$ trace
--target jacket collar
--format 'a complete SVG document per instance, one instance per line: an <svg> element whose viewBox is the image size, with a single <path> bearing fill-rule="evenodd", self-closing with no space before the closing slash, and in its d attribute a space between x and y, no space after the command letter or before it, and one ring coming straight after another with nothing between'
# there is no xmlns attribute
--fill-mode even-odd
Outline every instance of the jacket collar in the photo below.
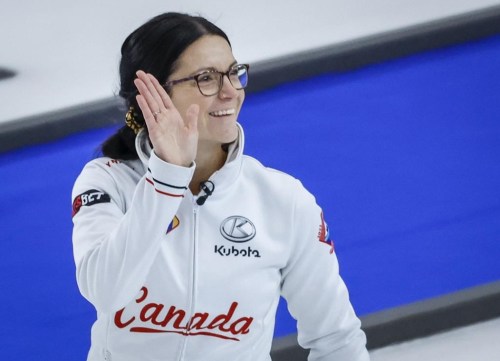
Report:
<svg viewBox="0 0 500 361"><path fill-rule="evenodd" d="M242 163L244 146L244 133L241 125L237 122L238 130L238 137L234 142L229 145L227 158L225 163L222 168L215 172L209 179L216 185L216 187L219 191L229 186L234 183L240 172Z"/></svg>

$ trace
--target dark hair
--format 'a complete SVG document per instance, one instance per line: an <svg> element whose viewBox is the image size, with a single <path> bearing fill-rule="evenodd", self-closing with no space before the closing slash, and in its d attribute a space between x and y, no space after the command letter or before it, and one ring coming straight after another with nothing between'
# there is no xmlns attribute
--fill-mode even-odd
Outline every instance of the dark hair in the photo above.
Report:
<svg viewBox="0 0 500 361"><path fill-rule="evenodd" d="M138 69L152 74L161 82L165 82L176 67L177 60L187 47L204 35L215 35L223 37L230 44L228 37L221 29L202 17L172 12L158 15L141 26L129 35L124 42L121 49L121 59L119 68L120 78L120 88L119 95L124 99L127 110L132 106L135 111L135 121L145 127L145 123L136 100L137 90L134 83ZM125 160L138 158L135 146L135 133L130 127L123 126L103 143L101 147L103 155L113 158Z"/></svg>

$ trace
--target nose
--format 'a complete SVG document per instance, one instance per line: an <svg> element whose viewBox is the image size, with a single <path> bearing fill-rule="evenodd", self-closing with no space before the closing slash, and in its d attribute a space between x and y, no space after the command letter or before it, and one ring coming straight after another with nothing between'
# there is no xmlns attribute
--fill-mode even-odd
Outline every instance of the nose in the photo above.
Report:
<svg viewBox="0 0 500 361"><path fill-rule="evenodd" d="M219 92L219 97L223 99L224 98L232 98L236 96L237 96L238 92L233 86L230 81L228 76L224 75L223 77L222 75L222 83L221 88Z"/></svg>

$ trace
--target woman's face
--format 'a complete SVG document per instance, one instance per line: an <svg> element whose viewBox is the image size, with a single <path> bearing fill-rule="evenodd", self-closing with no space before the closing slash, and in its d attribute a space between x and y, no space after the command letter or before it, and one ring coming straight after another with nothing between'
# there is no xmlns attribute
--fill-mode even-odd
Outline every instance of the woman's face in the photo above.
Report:
<svg viewBox="0 0 500 361"><path fill-rule="evenodd" d="M238 134L236 123L245 95L244 90L235 90L226 76L223 76L223 86L217 95L205 96L201 94L194 80L173 85L170 96L174 104L182 116L186 115L186 111L191 104L199 104L198 128L199 132L199 145L218 145L234 141ZM205 35L193 43L182 53L177 62L177 68L170 76L168 80L174 80L195 75L207 70L215 70L221 72L227 72L236 62L229 45L225 39L219 36Z"/></svg>

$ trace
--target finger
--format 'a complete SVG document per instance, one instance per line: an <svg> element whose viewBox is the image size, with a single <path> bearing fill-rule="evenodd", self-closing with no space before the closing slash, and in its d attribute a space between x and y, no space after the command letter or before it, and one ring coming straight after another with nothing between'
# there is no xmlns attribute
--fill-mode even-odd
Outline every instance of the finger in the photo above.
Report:
<svg viewBox="0 0 500 361"><path fill-rule="evenodd" d="M150 76L143 71L139 70L136 74L138 78L144 85L143 91L147 101L150 106L156 105L156 108L153 107L151 108L154 112L161 111L163 107L162 108L163 103L162 99L156 88L153 84L151 80Z"/></svg>
<svg viewBox="0 0 500 361"><path fill-rule="evenodd" d="M160 83L158 81L152 74L142 72L141 76L143 77L143 80L149 91L159 106L158 109L160 111L166 108L163 100L162 93L165 93L165 90L160 86L155 86ZM157 83L155 84L153 81L153 79Z"/></svg>
<svg viewBox="0 0 500 361"><path fill-rule="evenodd" d="M158 112L159 108L160 107L158 103L154 98L148 89L146 85L141 79L137 78L135 80L134 78L134 83L137 88L139 93L143 98L145 100L145 104L148 108L151 113Z"/></svg>
<svg viewBox="0 0 500 361"><path fill-rule="evenodd" d="M185 126L191 131L197 130L197 126L199 111L199 107L197 104L193 104L188 107L188 108L186 112Z"/></svg>
<svg viewBox="0 0 500 361"><path fill-rule="evenodd" d="M140 95L137 95L136 98L138 104L143 114L144 119L146 123L146 125L150 133L156 126L156 120L146 100L145 100L144 96Z"/></svg>
<svg viewBox="0 0 500 361"><path fill-rule="evenodd" d="M171 108L175 107L170 97L163 86L160 83L152 74L148 74L149 77L153 85L156 89L160 96L165 107L167 108Z"/></svg>

